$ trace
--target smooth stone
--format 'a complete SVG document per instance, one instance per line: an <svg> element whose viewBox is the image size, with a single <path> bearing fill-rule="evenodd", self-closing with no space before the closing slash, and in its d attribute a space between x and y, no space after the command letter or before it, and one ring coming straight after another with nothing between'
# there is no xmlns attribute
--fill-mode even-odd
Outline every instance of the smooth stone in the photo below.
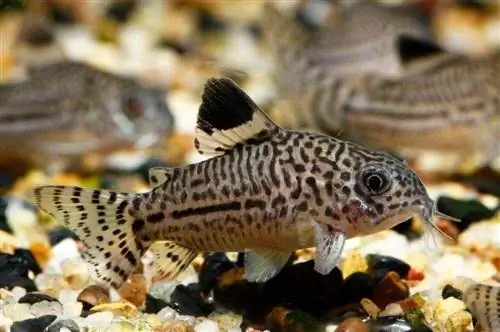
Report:
<svg viewBox="0 0 500 332"><path fill-rule="evenodd" d="M142 307L145 302L146 302L147 292L148 285L144 276L139 274L132 274L129 278L122 286L118 291L122 299L129 301L137 307Z"/></svg>
<svg viewBox="0 0 500 332"><path fill-rule="evenodd" d="M206 256L202 265L199 275L199 284L200 290L203 294L208 295L212 289L216 286L218 278L224 273L234 268L236 268L236 264L230 260L225 253L218 252Z"/></svg>
<svg viewBox="0 0 500 332"><path fill-rule="evenodd" d="M178 285L174 291L171 296L170 306L174 308L178 313L185 315L196 316L194 317L202 316L206 316L214 310L214 306L212 304L208 303L201 297L199 288L197 284L193 283L186 286L184 285Z"/></svg>
<svg viewBox="0 0 500 332"><path fill-rule="evenodd" d="M356 317L351 317L342 321L338 326L336 330L336 332L368 332L368 328L366 324L360 318Z"/></svg>
<svg viewBox="0 0 500 332"><path fill-rule="evenodd" d="M371 298L380 308L384 308L390 303L391 303L403 300L409 297L409 289L407 285L403 281L396 272L389 272L375 287Z"/></svg>
<svg viewBox="0 0 500 332"><path fill-rule="evenodd" d="M126 23L131 15L137 7L137 3L134 1L125 1L123 2L112 3L107 6L106 12L106 16L120 23Z"/></svg>
<svg viewBox="0 0 500 332"><path fill-rule="evenodd" d="M458 223L454 223L459 230L462 231L468 227L471 223L492 218L496 212L486 207L485 205L478 201L473 199L464 200L441 196L437 199L437 210L443 213L459 219L462 221Z"/></svg>
<svg viewBox="0 0 500 332"><path fill-rule="evenodd" d="M373 292L375 284L374 278L368 273L360 272L355 272L347 277L344 281L341 292L342 293L341 297L343 305L358 303L361 299L366 298L370 298Z"/></svg>
<svg viewBox="0 0 500 332"><path fill-rule="evenodd" d="M370 319L365 322L368 326L370 332L406 332L415 331L409 323L402 318L385 316L386 317L380 317L376 319Z"/></svg>
<svg viewBox="0 0 500 332"><path fill-rule="evenodd" d="M421 234L417 233L413 228L412 223L412 219L411 219L397 225L390 229L397 232L403 235L409 240L415 240L421 237Z"/></svg>
<svg viewBox="0 0 500 332"><path fill-rule="evenodd" d="M148 293L155 298L160 299L166 302L170 302L171 296L172 294L175 290L177 286L181 284L179 281L173 280L164 280L166 281L161 281L153 283L149 288Z"/></svg>
<svg viewBox="0 0 500 332"><path fill-rule="evenodd" d="M84 325L85 327L94 328L100 328L105 327L110 325L113 320L113 313L109 311L106 311L102 312L92 313L85 318Z"/></svg>
<svg viewBox="0 0 500 332"><path fill-rule="evenodd" d="M154 297L147 293L146 298L145 307L144 312L147 313L152 314L156 314L159 312L168 305L168 303L160 299L158 299Z"/></svg>
<svg viewBox="0 0 500 332"><path fill-rule="evenodd" d="M459 290L448 284L443 288L442 293L442 297L443 299L447 299L449 297L453 297L462 301L463 295L462 291Z"/></svg>
<svg viewBox="0 0 500 332"><path fill-rule="evenodd" d="M4 231L11 234L14 232L9 224L8 219L6 213L6 209L8 205L8 199L4 197L0 197L0 230Z"/></svg>
<svg viewBox="0 0 500 332"><path fill-rule="evenodd" d="M400 277L405 278L410 270L410 265L403 261L399 259L389 256L374 254L368 254L366 257L368 263L369 271L376 278L380 278L385 276L388 272L392 271L397 272Z"/></svg>
<svg viewBox="0 0 500 332"><path fill-rule="evenodd" d="M41 316L41 317L23 320L24 321L14 322L10 331L13 332L38 332L42 331L54 321L56 320L57 316L51 315Z"/></svg>
<svg viewBox="0 0 500 332"><path fill-rule="evenodd" d="M99 285L90 285L83 289L77 297L77 301L83 302L88 304L94 306L110 302L109 290ZM85 309L85 303L84 305L84 311Z"/></svg>
<svg viewBox="0 0 500 332"><path fill-rule="evenodd" d="M336 266L329 274L325 275L317 273L314 269L314 260L286 266L279 274L262 285L263 302L276 305L284 303L288 303L298 310L317 316L321 316L333 308L341 306L341 296L343 281L342 273Z"/></svg>
<svg viewBox="0 0 500 332"><path fill-rule="evenodd" d="M25 303L9 303L7 304L3 304L2 311L3 309L3 315L7 317L8 317L14 321L19 321L24 320L30 318L34 317L33 316L31 312L31 307L29 304Z"/></svg>
<svg viewBox="0 0 500 332"><path fill-rule="evenodd" d="M51 246L55 246L62 241L68 238L72 239L75 241L79 241L78 237L75 233L68 229L64 227L57 227L49 231L49 239Z"/></svg>
<svg viewBox="0 0 500 332"><path fill-rule="evenodd" d="M203 319L203 320L195 324L194 328L194 332L218 332L220 331L219 326L217 323L208 319Z"/></svg>
<svg viewBox="0 0 500 332"><path fill-rule="evenodd" d="M44 301L53 302L59 302L58 300L50 296L43 293L37 292L30 292L32 293L28 293L22 297L18 300L18 303L25 303L32 304Z"/></svg>
<svg viewBox="0 0 500 332"><path fill-rule="evenodd" d="M74 320L68 319L63 319L65 320L61 320L57 321L49 326L44 332L59 332L64 328L71 332L80 332L80 329L78 325Z"/></svg>
<svg viewBox="0 0 500 332"><path fill-rule="evenodd" d="M67 318L74 318L78 317L82 314L83 310L83 303L79 302L66 302L62 304L63 314L63 316Z"/></svg>
<svg viewBox="0 0 500 332"><path fill-rule="evenodd" d="M16 249L13 255L2 253L0 253L0 288L4 288L11 289L16 286L22 287L28 291L36 291L37 289L35 283L28 276L30 271L37 275L41 270L33 256L27 249Z"/></svg>
<svg viewBox="0 0 500 332"><path fill-rule="evenodd" d="M62 314L62 307L60 303L59 302L47 301L41 301L43 302L38 302L33 304L31 307L31 311L35 316L54 315L58 316Z"/></svg>

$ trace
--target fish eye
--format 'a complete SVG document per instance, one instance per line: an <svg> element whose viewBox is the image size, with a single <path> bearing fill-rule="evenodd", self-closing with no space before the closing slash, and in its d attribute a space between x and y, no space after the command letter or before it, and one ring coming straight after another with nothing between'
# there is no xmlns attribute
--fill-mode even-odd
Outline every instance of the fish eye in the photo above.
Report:
<svg viewBox="0 0 500 332"><path fill-rule="evenodd" d="M391 181L388 173L382 169L370 168L362 172L361 178L362 186L365 188L367 192L373 195L380 195L388 191L391 185Z"/></svg>
<svg viewBox="0 0 500 332"><path fill-rule="evenodd" d="M133 118L131 119L137 118L143 115L143 106L141 101L138 97L134 96L129 96L124 99L124 100L122 104L123 111L125 115L129 118Z"/></svg>

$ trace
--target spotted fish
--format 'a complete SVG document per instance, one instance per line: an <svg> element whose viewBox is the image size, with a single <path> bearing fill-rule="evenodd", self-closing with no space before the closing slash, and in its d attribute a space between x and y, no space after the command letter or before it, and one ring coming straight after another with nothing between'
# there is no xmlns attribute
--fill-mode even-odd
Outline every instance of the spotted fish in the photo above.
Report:
<svg viewBox="0 0 500 332"><path fill-rule="evenodd" d="M500 286L498 285L485 284L481 283L473 283L464 291L463 299L467 307L475 318L477 320L476 325L480 325L485 332L494 332L500 330Z"/></svg>
<svg viewBox="0 0 500 332"><path fill-rule="evenodd" d="M400 78L384 78L367 75L363 77L339 80L327 77L312 84L294 97L282 101L276 107L275 120L282 117L285 127L298 128L307 127L333 135L342 131L343 137L372 148L395 151L406 157L414 157L426 151L446 153L462 157L477 155L489 159L500 155L500 51L486 58L474 59L461 55L442 53L414 62L413 66L419 67Z"/></svg>
<svg viewBox="0 0 500 332"><path fill-rule="evenodd" d="M163 89L144 86L135 80L103 71L82 63L70 61L61 61L30 69L27 79L0 85L0 147L1 155L9 155L8 161L17 156L24 158L49 157L78 157L89 152L102 151L106 152L125 147L132 147L138 144L150 145L173 130L174 120L167 106Z"/></svg>
<svg viewBox="0 0 500 332"><path fill-rule="evenodd" d="M432 42L430 33L424 24L411 15L362 1L350 5L336 24L328 24L318 29L310 30L284 14L268 2L263 11L261 22L264 40L274 60L275 67L274 74L277 87L280 95L294 94L310 84L314 84L322 77L341 77L364 74L374 74L386 77L399 77L405 70L405 63L411 59L436 52L439 48Z"/></svg>
<svg viewBox="0 0 500 332"><path fill-rule="evenodd" d="M315 271L327 275L337 264L346 239L374 233L391 227L415 215L422 216L431 226L435 205L417 175L402 161L386 154L368 150L358 145L317 133L284 130L271 121L240 87L228 78L212 78L206 82L198 115L194 145L200 153L212 157L199 163L173 168L151 168L150 173L151 190L145 193L119 193L111 191L70 186L42 186L34 190L37 206L54 217L79 236L86 245L85 257L92 267L97 280L118 288L135 269L143 255L152 244L157 259L156 263L164 278L171 278L186 268L198 252L223 251L245 252L245 276L249 281L262 282L276 275L288 260L292 252L299 248L316 247Z"/></svg>

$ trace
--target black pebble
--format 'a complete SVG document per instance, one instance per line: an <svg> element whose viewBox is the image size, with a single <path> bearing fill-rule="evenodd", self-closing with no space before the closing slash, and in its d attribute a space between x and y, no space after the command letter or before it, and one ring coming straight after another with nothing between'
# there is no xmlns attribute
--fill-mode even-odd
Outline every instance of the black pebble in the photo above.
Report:
<svg viewBox="0 0 500 332"><path fill-rule="evenodd" d="M388 272L392 271L397 272L400 277L405 278L410 270L410 266L405 262L396 258L389 256L373 254L366 255L368 266L368 272L377 280L381 280Z"/></svg>
<svg viewBox="0 0 500 332"><path fill-rule="evenodd" d="M237 280L233 284L215 287L213 292L215 304L238 313L242 313L247 320L253 324L264 324L266 315L276 306L284 306L291 309L302 311L316 317L322 317L330 310L338 307L341 303L341 292L343 281L341 271L336 267L329 275L322 275L314 271L314 261L310 260L306 262L285 266L278 275L264 283L252 283L245 280Z"/></svg>
<svg viewBox="0 0 500 332"><path fill-rule="evenodd" d="M262 293L264 297L264 302L276 305L290 304L289 308L301 311L316 316L321 316L333 308L338 307L341 303L340 295L342 291L343 279L341 271L336 267L327 275L318 274L314 269L314 261L310 260L305 262L287 266L275 277L267 281L262 287Z"/></svg>
<svg viewBox="0 0 500 332"><path fill-rule="evenodd" d="M55 302L59 302L58 300L48 295L38 292L32 292L26 294L19 299L18 303L24 303L33 304L44 301Z"/></svg>
<svg viewBox="0 0 500 332"><path fill-rule="evenodd" d="M64 227L57 227L49 231L49 238L51 246L55 246L56 245L67 238L70 238L76 241L80 241L78 237L75 233L68 229Z"/></svg>
<svg viewBox="0 0 500 332"><path fill-rule="evenodd" d="M368 326L370 332L406 332L412 331L416 332L419 330L414 329L405 319L396 317L387 316L383 317L380 317L376 319L370 319L365 322ZM431 331L430 329L425 331Z"/></svg>
<svg viewBox="0 0 500 332"><path fill-rule="evenodd" d="M91 314L91 310L93 307L93 305L85 301L79 300L78 302L82 303L82 311L80 316L82 317L86 317L90 315Z"/></svg>
<svg viewBox="0 0 500 332"><path fill-rule="evenodd" d="M448 284L443 288L442 293L442 298L445 299L451 297L453 297L457 299L462 300L462 295L463 295L461 291Z"/></svg>
<svg viewBox="0 0 500 332"><path fill-rule="evenodd" d="M26 6L26 2L23 0L4 0L0 1L0 13L7 12L15 11L17 10L24 9Z"/></svg>
<svg viewBox="0 0 500 332"><path fill-rule="evenodd" d="M12 186L15 182L16 181L16 177L12 175L1 172L0 175L0 191L2 191L6 190Z"/></svg>
<svg viewBox="0 0 500 332"><path fill-rule="evenodd" d="M222 20L219 19L210 13L202 10L198 12L198 25L201 31L205 32L210 31L223 31L228 28L228 24Z"/></svg>
<svg viewBox="0 0 500 332"><path fill-rule="evenodd" d="M0 230L7 232L11 234L13 233L12 229L8 223L7 217L5 212L8 205L8 199L4 197L0 197Z"/></svg>
<svg viewBox="0 0 500 332"><path fill-rule="evenodd" d="M368 273L359 272L355 272L347 277L344 282L342 289L341 301L343 305L358 303L361 299L366 298L371 298L372 293L375 286L376 285L373 277Z"/></svg>
<svg viewBox="0 0 500 332"><path fill-rule="evenodd" d="M417 233L412 227L412 219L410 219L397 225L391 229L405 236L409 240L413 240L417 239L421 237L421 234Z"/></svg>
<svg viewBox="0 0 500 332"><path fill-rule="evenodd" d="M136 9L137 5L136 1L120 1L122 2L113 3L109 5L106 11L106 16L112 18L118 22L122 23L126 23L129 19L130 16L133 12Z"/></svg>
<svg viewBox="0 0 500 332"><path fill-rule="evenodd" d="M145 312L149 314L155 314L165 307L168 306L168 303L160 299L154 297L149 294L148 293L146 297L145 308Z"/></svg>
<svg viewBox="0 0 500 332"><path fill-rule="evenodd" d="M41 270L30 251L23 249L16 249L13 255L2 253L0 253L0 287L10 289L16 286L24 287L28 292L37 290L36 286L32 280L28 276L29 271L31 271L35 274L41 273Z"/></svg>
<svg viewBox="0 0 500 332"><path fill-rule="evenodd" d="M61 328L65 328L72 332L80 332L80 329L76 322L70 319L66 319L64 320L60 320L49 326L44 332L60 332Z"/></svg>
<svg viewBox="0 0 500 332"><path fill-rule="evenodd" d="M47 315L36 318L23 320L23 321L14 322L11 328L10 332L38 332L42 331L54 321L56 320L57 316L53 315Z"/></svg>
<svg viewBox="0 0 500 332"><path fill-rule="evenodd" d="M200 290L204 295L208 295L215 286L219 277L224 273L236 267L237 265L229 259L225 253L217 253L210 254L205 256L199 275L199 284Z"/></svg>
<svg viewBox="0 0 500 332"><path fill-rule="evenodd" d="M184 315L189 315L197 317L200 316L206 316L211 313L214 309L213 305L207 302L201 297L199 287L197 283L193 283L186 286L184 285L178 285L175 289L171 296L170 304L169 305L178 312Z"/></svg>
<svg viewBox="0 0 500 332"><path fill-rule="evenodd" d="M459 230L462 231L468 227L472 223L482 220L492 218L496 212L489 209L479 201L471 199L469 200L463 200L442 196L437 201L437 209L443 213L461 220L459 223L454 223Z"/></svg>

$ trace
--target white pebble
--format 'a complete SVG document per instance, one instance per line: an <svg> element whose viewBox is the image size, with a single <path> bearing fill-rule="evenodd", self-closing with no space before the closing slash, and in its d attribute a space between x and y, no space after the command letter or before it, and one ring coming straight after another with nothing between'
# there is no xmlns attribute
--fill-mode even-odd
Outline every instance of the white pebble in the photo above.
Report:
<svg viewBox="0 0 500 332"><path fill-rule="evenodd" d="M53 273L58 274L62 273L61 264L66 259L81 257L78 249L77 244L72 238L67 238L60 242L52 248L52 256L47 265L45 271L47 273Z"/></svg>
<svg viewBox="0 0 500 332"><path fill-rule="evenodd" d="M32 314L36 317L39 317L45 315L54 315L58 316L62 313L62 309L61 304L57 302L42 301L40 302L35 303L31 306L31 310Z"/></svg>
<svg viewBox="0 0 500 332"><path fill-rule="evenodd" d="M204 319L204 320L198 323L194 326L194 331L197 332L217 332L219 331L219 327L217 323L213 321L206 319Z"/></svg>
<svg viewBox="0 0 500 332"><path fill-rule="evenodd" d="M16 286L16 287L13 288L11 292L13 298L17 301L23 296L26 294L26 290L24 288Z"/></svg>
<svg viewBox="0 0 500 332"><path fill-rule="evenodd" d="M97 328L106 326L110 325L113 319L113 315L112 312L106 311L102 312L94 313L86 317L83 325L86 327L91 328Z"/></svg>
<svg viewBox="0 0 500 332"><path fill-rule="evenodd" d="M73 290L69 289L65 289L61 290L58 296L58 298L59 302L63 304L66 303L71 303L76 302L80 291Z"/></svg>
<svg viewBox="0 0 500 332"><path fill-rule="evenodd" d="M83 308L83 304L80 302L67 302L62 304L63 310L63 316L66 318L72 318L80 316L81 313Z"/></svg>
<svg viewBox="0 0 500 332"><path fill-rule="evenodd" d="M175 310L167 306L166 306L157 313L156 315L163 321L174 319L178 314L177 313Z"/></svg>
<svg viewBox="0 0 500 332"><path fill-rule="evenodd" d="M33 318L33 316L30 309L30 305L27 303L12 303L4 305L3 308L3 315L11 319L15 322L15 321L19 321L24 320L29 318Z"/></svg>

